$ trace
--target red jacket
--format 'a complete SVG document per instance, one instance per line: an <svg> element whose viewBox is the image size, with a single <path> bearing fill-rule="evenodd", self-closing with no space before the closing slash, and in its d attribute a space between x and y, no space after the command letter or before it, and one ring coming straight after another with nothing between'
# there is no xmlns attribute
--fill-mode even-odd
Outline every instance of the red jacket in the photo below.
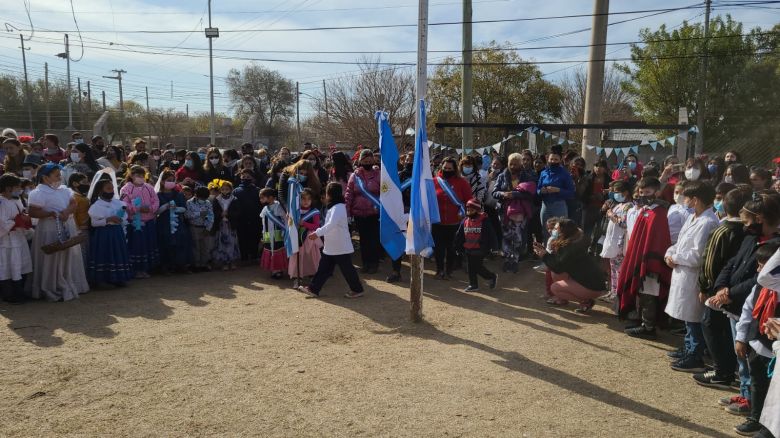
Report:
<svg viewBox="0 0 780 438"><path fill-rule="evenodd" d="M345 194L345 201L347 212L350 217L366 217L379 214L379 211L371 200L363 194L355 179L356 175L360 177L368 191L379 200L380 194L380 172L377 168L367 171L361 167L357 169L354 173L350 175Z"/></svg>
<svg viewBox="0 0 780 438"><path fill-rule="evenodd" d="M440 186L437 177L443 177L440 171L434 180L440 217L440 224L445 225L451 225L460 224L462 217L458 208L453 202L447 194ZM465 204L472 196L472 191L469 182L465 179L456 175L446 180L459 200L465 208Z"/></svg>
<svg viewBox="0 0 780 438"><path fill-rule="evenodd" d="M184 179L189 178L199 183L203 183L203 172L196 169L189 169L183 166L177 169L175 173L176 181L180 183L184 181Z"/></svg>

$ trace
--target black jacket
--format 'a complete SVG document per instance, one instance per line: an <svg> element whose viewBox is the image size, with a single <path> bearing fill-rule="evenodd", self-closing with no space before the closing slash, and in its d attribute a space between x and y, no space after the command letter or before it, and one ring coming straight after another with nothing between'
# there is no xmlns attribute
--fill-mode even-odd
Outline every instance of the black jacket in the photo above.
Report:
<svg viewBox="0 0 780 438"><path fill-rule="evenodd" d="M742 306L757 282L757 263L755 255L756 250L759 244L759 236L752 234L746 234L737 254L729 260L723 268L715 281L713 291L717 291L725 287L729 289L728 295L732 302L725 307L728 311L737 315L741 314ZM768 242L780 242L780 235L776 235Z"/></svg>
<svg viewBox="0 0 780 438"><path fill-rule="evenodd" d="M544 264L552 271L559 274L564 273L568 274L572 279L581 285L591 290L600 291L605 290L606 286L606 279L604 273L594 257L590 256L587 252L591 241L588 237L585 236L559 249L556 253L550 254L546 254L543 258Z"/></svg>

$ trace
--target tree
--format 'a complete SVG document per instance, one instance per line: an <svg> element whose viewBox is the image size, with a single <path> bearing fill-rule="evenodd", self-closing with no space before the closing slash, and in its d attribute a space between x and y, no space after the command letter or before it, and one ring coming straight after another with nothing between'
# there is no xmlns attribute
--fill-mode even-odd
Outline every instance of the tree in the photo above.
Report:
<svg viewBox="0 0 780 438"><path fill-rule="evenodd" d="M632 95L623 88L622 83L628 78L613 66L606 71L603 87L603 97L601 109L601 121L630 120L634 119ZM583 123L587 78L587 72L583 69L579 69L574 72L565 76L560 84L563 94L561 117L562 123Z"/></svg>
<svg viewBox="0 0 780 438"><path fill-rule="evenodd" d="M563 94L559 87L543 78L541 72L533 63L525 61L514 51L501 50L497 42L493 41L474 52L472 63L473 117L474 122L510 123L533 122L541 123L561 117ZM445 59L442 65L438 67L430 81L429 93L430 99L429 132L433 132L432 125L436 122L461 121L461 87L462 67L459 60L450 57ZM474 134L480 143L488 144L500 140L504 133L494 130L475 129ZM447 132L447 142L451 144L461 144L461 131L453 131L454 136Z"/></svg>
<svg viewBox="0 0 780 438"><path fill-rule="evenodd" d="M253 114L258 114L260 129L272 139L280 128L294 116L295 92L294 84L279 73L253 63L244 67L242 71L231 69L227 77L230 97L239 117L247 117Z"/></svg>
<svg viewBox="0 0 780 438"><path fill-rule="evenodd" d="M760 28L753 29L747 36L743 32L743 25L727 17L715 17L710 23L711 37L708 44L709 66L707 75L706 118L704 127L705 151L718 151L732 147L746 151L757 145L765 147L780 141L776 126L780 111L777 85L780 81L780 70L776 56L779 40L776 34L780 27L775 25L774 34L762 32ZM622 83L625 90L635 96L637 112L648 123L677 123L678 107L689 108L689 120L695 121L697 117L696 98L702 79L699 75L699 59L705 50L702 25L685 23L681 28L669 32L664 25L655 31L644 29L639 33L644 44L632 46L632 64L619 67L630 78Z"/></svg>
<svg viewBox="0 0 780 438"><path fill-rule="evenodd" d="M352 144L378 145L378 132L375 112L380 109L387 111L393 132L403 136L408 127L412 126L415 114L414 95L414 78L409 72L398 69L382 67L375 61L362 59L359 74L331 81L326 85L327 99L327 106L323 95L314 98L314 107L317 113L308 123L319 135L333 141L342 141Z"/></svg>
<svg viewBox="0 0 780 438"><path fill-rule="evenodd" d="M177 135L186 134L188 126L188 121L187 116L184 112L178 111L173 108L166 109L155 109L151 110L150 119L153 133L159 137L159 143L164 144L170 142L173 137Z"/></svg>

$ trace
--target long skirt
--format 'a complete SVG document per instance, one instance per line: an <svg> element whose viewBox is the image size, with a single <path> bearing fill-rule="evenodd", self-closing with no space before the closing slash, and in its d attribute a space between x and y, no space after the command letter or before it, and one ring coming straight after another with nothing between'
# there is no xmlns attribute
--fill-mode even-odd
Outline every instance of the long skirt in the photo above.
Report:
<svg viewBox="0 0 780 438"><path fill-rule="evenodd" d="M235 262L235 261L240 259L241 255L236 231L231 228L228 222L223 221L220 226L215 238L214 247L212 251L212 259L217 263L223 265Z"/></svg>
<svg viewBox="0 0 780 438"><path fill-rule="evenodd" d="M23 275L32 272L32 262L29 247L25 241L21 246L17 247L0 248L0 281L8 280L15 281L23 280Z"/></svg>
<svg viewBox="0 0 780 438"><path fill-rule="evenodd" d="M131 222L127 228L127 240L130 262L135 272L148 272L157 266L159 262L159 251L158 246L156 221L154 219L144 222L140 231L137 231Z"/></svg>
<svg viewBox="0 0 780 438"><path fill-rule="evenodd" d="M310 240L306 237L297 255L295 253L289 260L289 266L288 273L291 278L301 278L314 275L317 271L321 257L321 249L323 245L321 239Z"/></svg>
<svg viewBox="0 0 780 438"><path fill-rule="evenodd" d="M58 241L59 237L55 220L51 218L39 219L35 232L32 245L33 263L34 267L31 294L34 299L44 298L50 301L66 301L78 298L79 294L90 291L85 273L81 249L79 245L51 254L45 254L41 247ZM72 217L63 224L71 236L78 235L78 230Z"/></svg>
<svg viewBox="0 0 780 438"><path fill-rule="evenodd" d="M134 271L130 261L124 232L121 225L107 225L102 227L96 227L91 230L89 244L89 257L87 267L87 277L90 283L94 285L102 283L119 284L127 282L134 277Z"/></svg>
<svg viewBox="0 0 780 438"><path fill-rule="evenodd" d="M275 249L271 249L270 246L265 247L261 259L261 269L274 273L276 272L285 271L288 267L288 263L286 249L282 243L278 243L279 246L275 247Z"/></svg>

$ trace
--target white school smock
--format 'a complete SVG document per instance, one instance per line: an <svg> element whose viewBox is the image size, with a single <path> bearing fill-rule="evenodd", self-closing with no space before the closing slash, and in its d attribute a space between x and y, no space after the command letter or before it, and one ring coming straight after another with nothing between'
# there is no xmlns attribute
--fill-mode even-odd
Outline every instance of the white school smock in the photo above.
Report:
<svg viewBox="0 0 780 438"><path fill-rule="evenodd" d="M327 212L324 225L315 230L316 235L324 238L324 246L323 253L327 255L340 255L353 253L354 251L348 225L348 218L345 204L340 203L332 206Z"/></svg>

